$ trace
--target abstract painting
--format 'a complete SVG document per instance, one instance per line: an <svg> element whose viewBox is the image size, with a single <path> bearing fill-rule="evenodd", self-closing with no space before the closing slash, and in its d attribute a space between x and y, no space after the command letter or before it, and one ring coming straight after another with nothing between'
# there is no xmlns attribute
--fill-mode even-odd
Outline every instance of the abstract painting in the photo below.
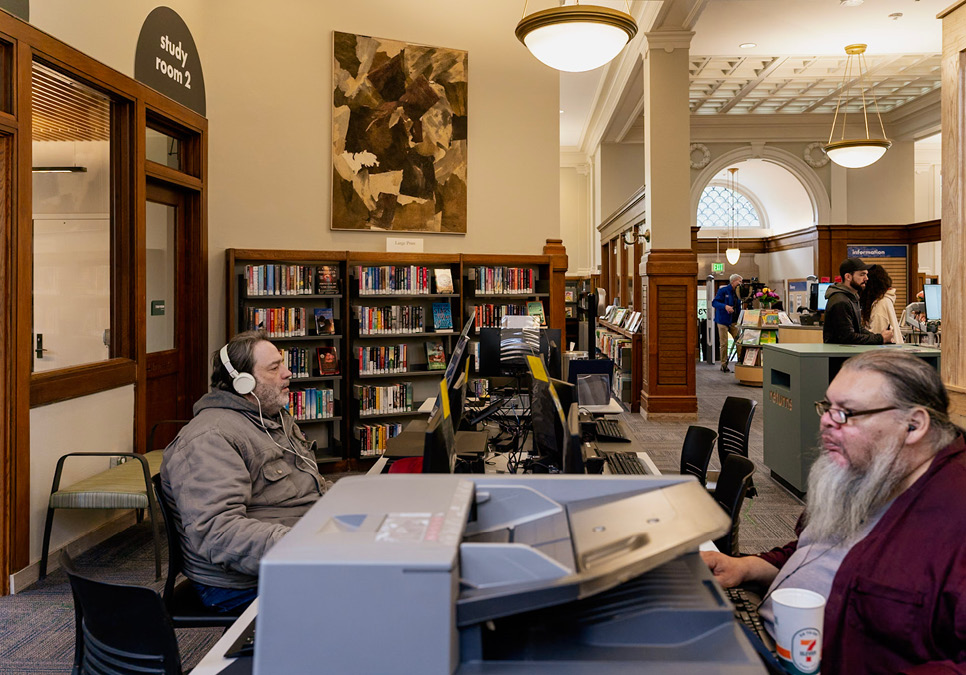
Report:
<svg viewBox="0 0 966 675"><path fill-rule="evenodd" d="M429 232L465 234L467 219L467 78L468 56L466 51L417 45L335 31L333 63L333 138L332 229L349 230Z"/></svg>

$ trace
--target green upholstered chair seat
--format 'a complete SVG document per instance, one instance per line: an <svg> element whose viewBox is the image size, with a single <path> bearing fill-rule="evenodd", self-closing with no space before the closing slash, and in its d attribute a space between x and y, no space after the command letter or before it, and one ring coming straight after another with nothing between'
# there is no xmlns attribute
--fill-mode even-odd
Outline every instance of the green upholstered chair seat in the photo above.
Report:
<svg viewBox="0 0 966 675"><path fill-rule="evenodd" d="M58 508L137 509L145 509L149 506L142 465L139 461L131 460L79 481L50 495L49 508ZM149 472L152 476L159 471L163 454L163 450L155 450L144 455L149 465Z"/></svg>

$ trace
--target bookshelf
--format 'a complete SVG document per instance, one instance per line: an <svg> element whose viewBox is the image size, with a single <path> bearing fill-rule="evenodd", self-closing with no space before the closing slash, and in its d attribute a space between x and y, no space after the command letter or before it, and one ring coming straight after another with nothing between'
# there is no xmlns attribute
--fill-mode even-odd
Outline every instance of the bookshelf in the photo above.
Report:
<svg viewBox="0 0 966 675"><path fill-rule="evenodd" d="M763 383L763 373L762 360L763 350L760 345L777 343L781 326L777 310L745 310L742 316L738 341L740 346L739 357L735 365L735 377L738 383L747 386L761 387Z"/></svg>
<svg viewBox="0 0 966 675"><path fill-rule="evenodd" d="M460 328L461 294L460 259L457 255L370 253L349 252L347 260L350 311L349 336L349 375L351 455L363 459L375 458L385 450L387 440L401 432L409 419L424 414L417 411L426 399L435 396Z"/></svg>
<svg viewBox="0 0 966 675"><path fill-rule="evenodd" d="M344 335L346 311L344 288L346 273L345 252L227 249L226 254L228 305L226 334L229 338L245 330L263 328L281 352L292 375L290 383L290 411L307 438L317 442L316 458L322 467L345 459L344 438L345 362Z"/></svg>
<svg viewBox="0 0 966 675"><path fill-rule="evenodd" d="M586 309L580 307L579 300L582 293L590 290L590 277L582 276L566 276L564 284L565 342L568 349L571 343L575 344L575 349L579 349L579 331L580 321L586 321Z"/></svg>
<svg viewBox="0 0 966 675"><path fill-rule="evenodd" d="M554 293L554 276L553 255L517 256L487 255L463 255L462 260L462 315L465 322L471 315L476 317L471 334L473 339L470 346L471 362L471 372L476 372L477 367L479 342L475 338L482 327L499 327L503 315L526 315L538 302L543 311L545 327L561 329L561 337L564 333L563 274L559 275L559 291ZM486 394L487 384L471 380L470 390L478 394Z"/></svg>
<svg viewBox="0 0 966 675"><path fill-rule="evenodd" d="M620 400L634 412L640 412L642 383L641 378L642 372L640 366L643 347L642 336L639 330L631 331L621 326L601 318L597 320L596 339L596 346L603 358L611 358L614 362L614 375L612 379L612 386L614 397Z"/></svg>

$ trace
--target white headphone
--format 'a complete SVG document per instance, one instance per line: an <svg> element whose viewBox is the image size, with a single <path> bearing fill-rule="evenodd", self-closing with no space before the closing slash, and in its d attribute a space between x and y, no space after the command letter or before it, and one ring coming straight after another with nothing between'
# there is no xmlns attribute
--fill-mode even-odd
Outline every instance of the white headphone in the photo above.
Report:
<svg viewBox="0 0 966 675"><path fill-rule="evenodd" d="M232 379L232 385L235 392L243 396L253 392L256 386L256 382L254 376L249 373L237 371L231 363L229 357L227 343L219 352L221 361Z"/></svg>

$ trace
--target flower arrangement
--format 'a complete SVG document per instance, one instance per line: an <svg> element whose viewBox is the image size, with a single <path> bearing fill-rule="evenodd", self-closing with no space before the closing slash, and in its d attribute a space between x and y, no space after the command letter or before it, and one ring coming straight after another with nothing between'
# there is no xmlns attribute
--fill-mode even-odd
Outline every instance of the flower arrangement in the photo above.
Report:
<svg viewBox="0 0 966 675"><path fill-rule="evenodd" d="M760 303L762 307L769 307L780 299L779 295L774 291L765 286L764 288L753 295Z"/></svg>

